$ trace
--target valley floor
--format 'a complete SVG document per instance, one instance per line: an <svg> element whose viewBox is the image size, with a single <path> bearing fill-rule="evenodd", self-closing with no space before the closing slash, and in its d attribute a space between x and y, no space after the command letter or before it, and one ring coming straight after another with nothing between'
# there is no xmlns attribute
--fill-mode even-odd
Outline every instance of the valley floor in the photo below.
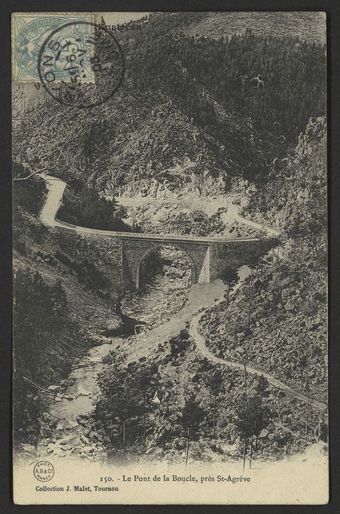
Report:
<svg viewBox="0 0 340 514"><path fill-rule="evenodd" d="M105 431L91 421L100 392L97 382L97 378L104 368L111 365L104 360L112 353L123 356L125 364L156 359L162 355L162 343L177 335L188 326L194 349L191 358L205 358L215 365L243 371L242 363L229 361L216 357L207 347L199 328L200 320L206 308L222 300L225 292L225 286L220 280L210 284L193 286L187 293L187 299L184 305L165 322L160 318L167 313L169 299L176 300L176 289L171 289L172 285L163 280L158 285L166 294L148 292L144 295L139 293L133 302L131 297L126 305L130 306L129 315L137 316L141 321L149 319L148 330L136 336L127 334L106 338L106 342L89 350L85 356L75 362L65 389L58 386L54 388L55 397L47 411L51 421L51 425L37 446L37 454L41 457L54 456L60 458L84 458L94 461L107 460L107 448L111 443ZM279 381L274 377L248 366L247 373L257 376L264 375L272 388L285 392L289 398L307 404L308 398ZM230 459L238 459L237 446L219 442L220 453ZM187 382L190 378L190 365L188 369L180 367L176 387L185 392ZM142 306L149 304L152 298L157 309L143 311ZM241 286L248 273L247 269L240 269L241 281L236 288ZM313 407L323 410L325 406L320 402L312 402ZM164 369L165 376L169 373L172 380L175 369L170 366L170 370ZM219 456L211 450L211 458L215 459Z"/></svg>

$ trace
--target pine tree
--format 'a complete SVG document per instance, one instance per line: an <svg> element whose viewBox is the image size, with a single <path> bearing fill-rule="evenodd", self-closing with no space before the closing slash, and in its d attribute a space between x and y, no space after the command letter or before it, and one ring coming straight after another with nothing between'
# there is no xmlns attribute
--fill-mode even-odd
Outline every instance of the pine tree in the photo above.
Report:
<svg viewBox="0 0 340 514"><path fill-rule="evenodd" d="M205 417L206 413L200 404L196 399L194 394L190 394L186 399L181 415L181 422L186 431L186 456L185 465L187 466L189 454L189 448L191 439L195 436L198 428Z"/></svg>

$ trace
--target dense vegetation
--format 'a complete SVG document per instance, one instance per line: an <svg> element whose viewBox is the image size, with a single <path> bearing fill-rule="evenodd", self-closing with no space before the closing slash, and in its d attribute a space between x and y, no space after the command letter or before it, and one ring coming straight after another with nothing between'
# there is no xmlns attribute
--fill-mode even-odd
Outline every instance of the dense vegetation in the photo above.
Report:
<svg viewBox="0 0 340 514"><path fill-rule="evenodd" d="M277 176L254 196L250 209L268 222L276 222L282 233L281 247L258 266L229 305L221 305L217 310L213 308L205 317L205 331L211 349L224 358L249 363L273 374L307 395L325 400L327 396L327 220L326 130L323 119L310 120L305 134L301 138L286 167L277 172Z"/></svg>
<svg viewBox="0 0 340 514"><path fill-rule="evenodd" d="M29 180L27 181L22 181L14 182L13 187L13 197L15 198L15 202L13 202L13 216L15 221L20 215L20 209L34 215L38 215L45 199L46 188L43 180ZM25 175L25 170L22 165L16 162L12 162L12 172L14 177Z"/></svg>
<svg viewBox="0 0 340 514"><path fill-rule="evenodd" d="M257 129L262 129L266 132L273 132L273 123L279 139L280 133L292 142L305 126L310 116L325 112L326 105L324 96L320 94L320 86L325 88L325 47L303 43L296 39L285 40L273 37L257 38L249 29L245 35L235 35L229 39L221 37L217 41L203 36L196 38L184 36L172 38L160 35L157 48L152 51L153 42L138 47L131 57L131 73L138 77L138 84L143 89L162 86L181 107L194 117L194 121L206 130L213 130L217 140L236 136L222 131L229 125L222 123L232 120L232 114L244 116L252 120Z"/></svg>
<svg viewBox="0 0 340 514"><path fill-rule="evenodd" d="M63 197L63 204L58 211L57 217L62 220L72 224L97 229L121 231L130 231L132 228L122 221L125 214L125 210L117 205L113 200L109 200L99 196L95 190L88 187L83 183L80 188L77 189L76 193L72 191L66 191Z"/></svg>
<svg viewBox="0 0 340 514"><path fill-rule="evenodd" d="M66 296L60 281L51 286L45 283L41 274L23 270L16 272L14 288L14 325L15 347L14 370L14 427L16 444L21 441L35 443L39 436L47 403L53 393L48 391L47 387L52 384L59 383L68 376L74 357L80 356L87 346L79 343L85 337L69 315Z"/></svg>
<svg viewBox="0 0 340 514"><path fill-rule="evenodd" d="M175 27L179 17L154 17L141 29L117 33L126 59L126 77L120 89L109 102L87 111L61 105L37 91L41 104L26 115L17 130L14 140L16 155L29 166L55 172L68 179L76 178L91 188L112 194L119 186L153 177L157 182L174 184L178 189L185 181L190 183L198 178L204 184L209 177L220 181L221 190L230 188L231 176L243 176L258 181L266 180L274 159L282 159L296 142L300 132L304 130L310 116L325 115L325 47L319 44L303 42L297 39L255 35L249 30L244 34L214 39L203 36L189 36L186 32L166 30L169 24ZM197 13L199 20L205 17L204 13Z"/></svg>
<svg viewBox="0 0 340 514"><path fill-rule="evenodd" d="M47 412L49 404L60 390L67 386L69 373L75 360L82 357L98 340L98 326L93 329L93 324L103 318L104 323L117 321L114 310L119 290L112 281L112 270L116 265L119 248L111 247L78 237L52 231L40 223L38 216L45 197L45 183L36 176L30 180L14 182L14 226L13 230L14 304L13 316L14 330L14 390L13 401L15 444L22 443L36 444L42 435L50 432L55 423Z"/></svg>
<svg viewBox="0 0 340 514"><path fill-rule="evenodd" d="M93 418L88 419L89 432L93 434L92 445L99 437L112 461L143 461L158 459L174 463L198 461L245 459L279 457L292 454L319 438L323 416L298 402L290 399L272 387L262 376L258 378L227 367L220 367L199 356L195 350L195 345L184 330L180 335L162 343L154 349L153 356L127 365L124 359L113 352L106 358L108 366L99 378L101 392Z"/></svg>
<svg viewBox="0 0 340 514"><path fill-rule="evenodd" d="M27 264L34 269L44 266L51 269L56 275L66 272L76 277L80 286L107 299L114 304L119 293L119 277L112 277L112 268L119 266L120 258L120 246L117 242L103 238L97 241L95 237L70 234L64 231L54 231L42 225L38 217L46 196L45 182L38 177L32 177L32 179L18 182L14 182L13 191L15 200L13 214L14 221L13 230L13 245L15 256L23 263ZM111 203L104 200L97 219L100 226L113 219L111 207ZM83 211L79 211L79 220L73 210L74 204L68 205L67 212L74 213L75 219L71 220L77 222L82 220ZM101 203L95 192L91 198L97 200L91 203L89 210L95 210L95 206ZM86 206L79 201L85 211ZM119 226L124 229L124 224ZM105 216L100 217L103 212Z"/></svg>

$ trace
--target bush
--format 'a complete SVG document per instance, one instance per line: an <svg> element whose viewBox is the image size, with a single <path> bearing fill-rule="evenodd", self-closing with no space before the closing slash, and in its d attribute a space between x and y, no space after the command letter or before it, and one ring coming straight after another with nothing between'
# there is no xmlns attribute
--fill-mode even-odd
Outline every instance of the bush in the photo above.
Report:
<svg viewBox="0 0 340 514"><path fill-rule="evenodd" d="M64 194L63 203L57 214L58 218L69 223L86 227L97 229L101 229L119 231L131 231L131 227L124 223L122 217L127 214L124 209L116 204L114 201L108 200L102 197L92 188L83 185L78 195L68 191Z"/></svg>
<svg viewBox="0 0 340 514"><path fill-rule="evenodd" d="M19 208L23 209L29 213L37 216L42 208L45 199L46 189L45 182L36 177L28 180L16 182L13 183L13 198L14 216L15 220L19 216L18 210ZM13 163L13 170L20 165ZM15 172L13 172L14 176Z"/></svg>

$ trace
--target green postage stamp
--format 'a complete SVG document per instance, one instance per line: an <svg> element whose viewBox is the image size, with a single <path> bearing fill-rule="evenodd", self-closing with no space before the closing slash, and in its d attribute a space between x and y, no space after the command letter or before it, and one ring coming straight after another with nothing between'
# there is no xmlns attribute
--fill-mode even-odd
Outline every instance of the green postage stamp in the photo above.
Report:
<svg viewBox="0 0 340 514"><path fill-rule="evenodd" d="M91 24L94 20L94 15L85 13L17 13L12 18L12 76L15 81L26 82L39 82L38 64L39 54L44 43L53 31L57 30L66 24L82 21ZM83 38L91 33L91 25L88 25L86 31L82 30L77 32L77 26L73 25L68 25L68 29L64 35L65 43L69 42L76 44L80 36ZM61 80L65 78L65 74L61 71L58 78Z"/></svg>

